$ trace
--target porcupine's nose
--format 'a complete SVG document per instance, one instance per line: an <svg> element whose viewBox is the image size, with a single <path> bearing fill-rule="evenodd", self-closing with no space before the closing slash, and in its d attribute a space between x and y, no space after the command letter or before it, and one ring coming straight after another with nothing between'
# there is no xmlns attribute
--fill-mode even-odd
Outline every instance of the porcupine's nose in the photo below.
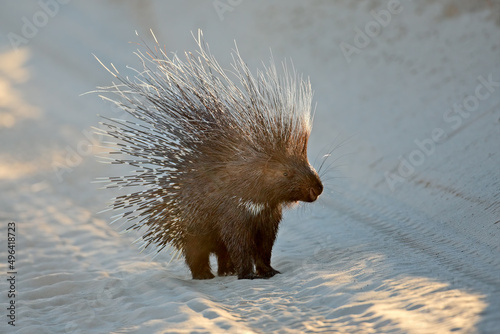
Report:
<svg viewBox="0 0 500 334"><path fill-rule="evenodd" d="M309 198L311 202L315 201L323 191L323 185L320 183L317 184L309 189Z"/></svg>

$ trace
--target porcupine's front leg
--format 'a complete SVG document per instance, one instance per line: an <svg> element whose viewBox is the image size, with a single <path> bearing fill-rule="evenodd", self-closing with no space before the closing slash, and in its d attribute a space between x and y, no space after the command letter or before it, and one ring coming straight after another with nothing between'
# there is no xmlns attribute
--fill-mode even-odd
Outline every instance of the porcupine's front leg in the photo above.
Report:
<svg viewBox="0 0 500 334"><path fill-rule="evenodd" d="M267 229L262 229L257 232L255 236L256 251L255 252L255 262L257 275L258 275L264 278L269 278L274 276L280 272L271 267L271 260L272 248L274 244L276 238L277 230L277 226L279 222L275 223Z"/></svg>

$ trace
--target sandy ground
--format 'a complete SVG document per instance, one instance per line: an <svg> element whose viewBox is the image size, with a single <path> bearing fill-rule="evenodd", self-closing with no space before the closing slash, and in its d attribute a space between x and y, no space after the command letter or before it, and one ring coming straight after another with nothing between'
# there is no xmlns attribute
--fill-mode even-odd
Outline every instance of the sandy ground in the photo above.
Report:
<svg viewBox="0 0 500 334"><path fill-rule="evenodd" d="M43 0L39 2L6 2L0 12L0 260L1 333L303 333L497 333L500 325L500 9L498 1L401 1L341 1L262 1L122 2L116 1L96 2ZM297 70L311 77L317 104L314 127L309 146L311 162L334 147L331 171L325 177L326 190L317 203L302 206L286 214L273 253L273 264L283 273L269 280L238 281L234 276L194 282L182 260L170 262L167 252L150 261L132 243L139 235L119 233L118 227L109 225L110 215L97 214L114 193L98 190L91 182L95 177L127 171L97 163L94 156L99 139L90 129L100 121L96 114L113 115L117 111L94 95L79 95L112 81L91 54L130 74L125 65L137 66L135 31L148 40L150 27L168 50L180 52L196 48L189 32L202 28L214 54L227 66L234 39L252 69L268 59L272 47L274 59L292 58ZM15 222L15 274L8 274L8 222ZM15 327L8 324L10 302L15 301Z"/></svg>

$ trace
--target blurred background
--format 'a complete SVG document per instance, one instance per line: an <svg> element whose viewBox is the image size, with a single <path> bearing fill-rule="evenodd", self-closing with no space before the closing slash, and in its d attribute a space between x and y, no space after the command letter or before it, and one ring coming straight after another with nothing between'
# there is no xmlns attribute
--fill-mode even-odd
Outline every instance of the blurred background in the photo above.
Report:
<svg viewBox="0 0 500 334"><path fill-rule="evenodd" d="M342 212L347 202L376 211L379 206L370 207L363 200L369 197L397 210L402 222L419 221L421 235L439 230L455 236L452 243L468 250L470 259L494 269L480 277L490 287L498 283L498 267L500 216L500 0L400 1L396 0L358 1L337 0L283 1L218 0L210 1L119 1L42 0L38 1L4 1L0 14L0 220L24 221L37 238L25 237L25 247L40 245L36 238L63 244L72 236L74 225L83 230L90 224L99 228L104 235L75 243L81 250L90 249L94 240L116 232L107 225L107 217L95 218L111 194L90 183L95 177L126 172L118 166L111 173L108 166L97 163L95 156L101 139L91 129L99 123L98 114L113 116L119 112L95 94L82 94L111 83L113 79L97 61L94 54L105 64L112 63L122 74L132 76L140 64L134 53L142 42L152 43L151 29L168 52L196 51L193 35L201 28L212 51L223 67L229 68L235 40L243 57L253 71L269 61L271 50L275 60L290 59L299 73L310 78L315 94L314 128L309 143L310 160L318 167L322 156L333 149L326 190L321 202L324 207ZM60 225L51 229L49 224L38 230L37 222L44 219L50 222L54 216ZM490 321L484 328L491 328L495 316L488 312ZM489 306L498 314L492 294Z"/></svg>

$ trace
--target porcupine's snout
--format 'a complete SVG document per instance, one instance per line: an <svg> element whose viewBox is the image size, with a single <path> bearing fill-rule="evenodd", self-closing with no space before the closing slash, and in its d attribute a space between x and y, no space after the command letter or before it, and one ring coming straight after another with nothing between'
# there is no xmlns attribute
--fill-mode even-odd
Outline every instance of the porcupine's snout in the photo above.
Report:
<svg viewBox="0 0 500 334"><path fill-rule="evenodd" d="M306 200L304 201L309 202L314 202L319 196L323 191L323 186L321 181L315 170L312 170L312 174L309 178L309 185L308 196Z"/></svg>
<svg viewBox="0 0 500 334"><path fill-rule="evenodd" d="M323 185L317 173L313 167L309 165L307 169L308 170L304 170L304 182L302 186L302 195L300 200L306 202L314 202L320 195L323 191Z"/></svg>
<svg viewBox="0 0 500 334"><path fill-rule="evenodd" d="M309 197L310 201L308 202L312 202L316 200L323 191L323 186L319 178L317 178L316 183L316 184L310 187L309 192Z"/></svg>

